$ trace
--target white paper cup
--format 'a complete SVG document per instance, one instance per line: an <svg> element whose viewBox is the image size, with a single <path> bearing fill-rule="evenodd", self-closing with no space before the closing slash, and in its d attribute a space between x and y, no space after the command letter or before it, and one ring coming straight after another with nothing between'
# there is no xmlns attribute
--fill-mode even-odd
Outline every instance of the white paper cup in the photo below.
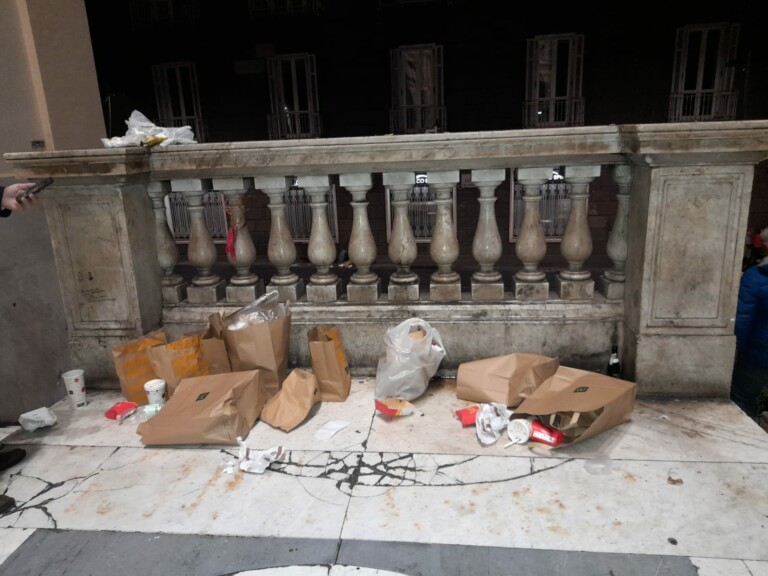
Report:
<svg viewBox="0 0 768 576"><path fill-rule="evenodd" d="M62 378L64 382L70 402L74 408L81 408L87 405L86 390L84 380L84 370L80 369L75 369L63 373Z"/></svg>
<svg viewBox="0 0 768 576"><path fill-rule="evenodd" d="M147 395L149 404L163 405L166 402L164 397L166 388L166 382L162 379L155 379L148 381L144 384L144 388Z"/></svg>
<svg viewBox="0 0 768 576"><path fill-rule="evenodd" d="M510 421L507 428L507 433L511 443L520 444L526 443L530 438L532 429L531 424L531 420L527 418L517 418Z"/></svg>

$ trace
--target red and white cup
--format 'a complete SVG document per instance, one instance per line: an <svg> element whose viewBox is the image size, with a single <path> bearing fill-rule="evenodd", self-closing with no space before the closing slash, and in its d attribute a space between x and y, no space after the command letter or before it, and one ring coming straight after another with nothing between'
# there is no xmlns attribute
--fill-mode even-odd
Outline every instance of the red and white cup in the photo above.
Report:
<svg viewBox="0 0 768 576"><path fill-rule="evenodd" d="M87 405L86 391L84 379L84 369L75 369L63 373L62 377L67 391L67 395L71 404L75 408L81 408Z"/></svg>

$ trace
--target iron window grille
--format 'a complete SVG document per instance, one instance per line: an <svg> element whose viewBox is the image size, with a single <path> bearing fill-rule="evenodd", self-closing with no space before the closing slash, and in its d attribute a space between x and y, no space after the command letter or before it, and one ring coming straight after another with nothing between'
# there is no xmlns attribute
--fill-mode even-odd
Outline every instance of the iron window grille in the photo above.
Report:
<svg viewBox="0 0 768 576"><path fill-rule="evenodd" d="M202 116L198 82L195 63L190 62L176 62L154 65L152 69L157 109L157 125L165 127L191 126L197 142L205 142L207 137L205 123Z"/></svg>
<svg viewBox="0 0 768 576"><path fill-rule="evenodd" d="M203 194L204 219L210 235L214 243L226 243L228 229L225 198L223 193L215 191L210 191ZM187 202L183 194L179 192L171 192L165 196L166 219L170 230L177 243L188 243L190 238L190 219Z"/></svg>
<svg viewBox="0 0 768 576"><path fill-rule="evenodd" d="M300 243L308 243L311 235L312 214L310 204L310 195L296 183L287 190L283 197L285 208L286 218L291 235L294 241ZM326 194L328 224L335 243L339 243L336 197L336 188L333 184Z"/></svg>
<svg viewBox="0 0 768 576"><path fill-rule="evenodd" d="M408 214L415 241L419 243L427 243L431 242L435 224L436 214L435 195L428 183L426 174L417 174L416 182L412 188L409 197ZM392 203L392 192L387 188L385 192L387 242L391 240L392 226L394 215L394 207ZM452 195L453 203L453 219L455 224L457 213L456 188L454 187Z"/></svg>
<svg viewBox="0 0 768 576"><path fill-rule="evenodd" d="M558 175L559 179L553 179L541 185L540 220L544 230L545 242L561 242L570 212L572 187ZM524 216L523 186L517 181L512 188L510 203L509 243L514 243L521 228Z"/></svg>

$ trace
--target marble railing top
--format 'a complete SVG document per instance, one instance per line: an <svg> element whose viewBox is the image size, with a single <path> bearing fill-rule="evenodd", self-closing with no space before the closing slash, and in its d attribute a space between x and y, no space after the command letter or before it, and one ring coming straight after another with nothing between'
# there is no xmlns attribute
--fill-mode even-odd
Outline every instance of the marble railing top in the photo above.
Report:
<svg viewBox="0 0 768 576"><path fill-rule="evenodd" d="M315 174L371 173L425 170L448 170L628 163L654 166L671 165L751 164L768 158L768 120L753 121L616 125L520 130L269 141L229 142L170 146L166 148L120 148L8 153L3 156L14 168L14 175L22 179L49 176L78 180L162 180L188 178L309 175Z"/></svg>

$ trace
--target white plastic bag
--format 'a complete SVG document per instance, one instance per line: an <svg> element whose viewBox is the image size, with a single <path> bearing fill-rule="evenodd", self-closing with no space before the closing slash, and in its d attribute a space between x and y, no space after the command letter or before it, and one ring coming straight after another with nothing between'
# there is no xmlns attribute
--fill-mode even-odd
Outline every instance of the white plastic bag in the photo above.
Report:
<svg viewBox="0 0 768 576"><path fill-rule="evenodd" d="M102 138L103 146L110 148L117 147L140 146L144 145L149 146L156 144L163 148L173 144L195 144L194 134L190 126L172 127L166 128L157 126L141 113L134 109L126 123L128 129L124 137Z"/></svg>
<svg viewBox="0 0 768 576"><path fill-rule="evenodd" d="M378 399L396 398L406 400L412 400L424 393L431 378L435 375L440 363L446 354L439 332L425 321L419 318L411 318L392 328L387 330L385 337L386 354L378 360L374 397Z"/></svg>
<svg viewBox="0 0 768 576"><path fill-rule="evenodd" d="M54 425L57 421L56 415L48 407L42 407L37 409L21 414L19 418L19 424L27 431L33 431L40 428Z"/></svg>

